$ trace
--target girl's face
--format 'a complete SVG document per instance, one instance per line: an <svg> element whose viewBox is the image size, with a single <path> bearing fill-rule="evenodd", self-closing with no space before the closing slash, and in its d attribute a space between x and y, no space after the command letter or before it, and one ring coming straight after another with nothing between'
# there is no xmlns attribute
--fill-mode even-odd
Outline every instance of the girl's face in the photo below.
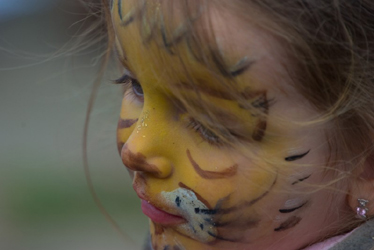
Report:
<svg viewBox="0 0 374 250"><path fill-rule="evenodd" d="M329 125L309 127L299 125L314 118L318 115L303 97L294 90L291 79L287 74L289 65L280 44L264 31L255 26L246 26L229 13L218 12L211 15L213 29L222 52L233 67L231 73L237 83L238 91L248 95L253 103L262 103L258 107L262 112L256 116L222 93L205 67L192 57L182 35L174 48L178 48L179 56L173 53L165 39L144 41L143 31L149 26L141 26L142 16L131 1L114 0L112 11L117 50L126 68L126 74L119 81L131 84L124 94L118 129L118 145L122 159L133 178L133 187L141 200L143 212L150 218L151 243L154 249L268 249L287 250L300 249L329 235L341 212L346 209L344 195L316 189L332 179L324 170L329 156L329 148L326 142L326 135ZM200 123L205 116L205 106L219 119L209 125L214 128L218 124L228 128L232 135L250 134L251 139L237 142L235 147L224 142ZM202 79L194 90L183 84L187 79L180 65L180 57L189 58L185 64L195 79ZM178 101L178 97L172 93L180 93L190 102L190 106ZM155 10L161 16L162 10L157 6L148 7ZM173 76L166 78L166 74L172 68L174 72ZM158 55L159 60L152 60L151 55ZM196 101L204 102L204 106L195 105ZM162 84L172 78L173 84ZM235 63L244 62L249 58L252 63ZM156 24L154 32L159 32Z"/></svg>

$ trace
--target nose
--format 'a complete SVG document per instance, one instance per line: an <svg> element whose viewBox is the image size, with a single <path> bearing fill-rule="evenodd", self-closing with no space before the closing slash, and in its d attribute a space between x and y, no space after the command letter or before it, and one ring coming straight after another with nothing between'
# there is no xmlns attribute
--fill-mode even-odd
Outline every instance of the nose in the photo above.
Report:
<svg viewBox="0 0 374 250"><path fill-rule="evenodd" d="M127 140L121 151L121 156L123 164L129 169L133 171L140 171L146 174L151 175L157 178L168 178L172 173L174 168L168 156L170 153L170 147L168 147L165 141L167 133L164 133L159 130L167 129L167 125L163 126L161 125L160 116L154 126L149 118L149 112L145 117L139 119L138 124ZM143 126L146 126L142 129L138 129Z"/></svg>
<svg viewBox="0 0 374 250"><path fill-rule="evenodd" d="M140 171L154 176L158 178L168 178L172 174L173 168L171 164L165 157L159 156L153 156L148 158L140 152L135 152L131 151L126 143L123 147L121 152L121 156L123 164L128 168L133 171Z"/></svg>

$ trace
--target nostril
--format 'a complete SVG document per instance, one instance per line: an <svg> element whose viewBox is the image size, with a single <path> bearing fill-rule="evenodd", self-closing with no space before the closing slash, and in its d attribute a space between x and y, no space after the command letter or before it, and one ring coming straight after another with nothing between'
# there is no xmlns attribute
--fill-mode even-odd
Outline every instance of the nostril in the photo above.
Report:
<svg viewBox="0 0 374 250"><path fill-rule="evenodd" d="M157 172L158 172L156 168L150 164L147 163L146 158L143 154L139 153L134 153L130 150L129 149L127 145L125 144L122 149L121 153L121 157L124 165L128 168L135 171L140 171L153 172L157 174Z"/></svg>
<svg viewBox="0 0 374 250"><path fill-rule="evenodd" d="M168 178L172 174L174 169L172 165L168 159L164 157L153 157L147 161L149 164L156 167L158 171L157 177L160 178Z"/></svg>
<svg viewBox="0 0 374 250"><path fill-rule="evenodd" d="M124 165L128 168L134 171L140 171L151 174L158 178L164 178L168 177L171 173L171 166L168 166L167 161L163 160L159 157L154 157L148 160L143 154L139 153L135 153L130 150L126 144L122 147L121 156Z"/></svg>

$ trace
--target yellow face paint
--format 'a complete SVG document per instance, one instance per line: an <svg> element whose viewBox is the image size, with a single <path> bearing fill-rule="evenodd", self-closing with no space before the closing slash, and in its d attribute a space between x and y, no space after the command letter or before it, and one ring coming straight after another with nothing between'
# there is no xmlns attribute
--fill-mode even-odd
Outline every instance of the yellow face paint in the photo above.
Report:
<svg viewBox="0 0 374 250"><path fill-rule="evenodd" d="M246 92L249 88L256 98L274 99L278 101L271 107L262 105L263 110L255 114L250 112L216 88L211 72L191 57L191 51L182 43L177 45L180 57L176 56L166 45L163 49L158 40L147 42L154 22L148 19L145 26L142 14L152 10L162 15L162 8L153 1L142 1L143 12L139 11L137 1L124 1L114 0L112 14L118 49L133 79L130 87L124 95L117 134L119 150L125 166L131 170L134 188L142 202L142 210L150 219L151 243L154 249L298 249L322 236L318 233L306 234L311 231L326 233L321 228L334 221L334 213L328 218L323 205L326 199L331 199L331 194L324 191L303 193L310 190L306 184L320 183L323 175L319 168L325 163L328 153L328 145L323 144L325 127L310 129L294 126L284 126L276 119L303 121L316 114L297 94L290 96L279 89L279 69L274 70L275 58L271 57L265 42L248 43L244 52L262 59L247 72L237 77L238 89L245 96L251 96ZM248 140L235 147L218 145L216 136L202 125L206 109L196 104L203 102L210 107L218 120L206 122L212 127L217 126L217 121L224 127L230 127L233 135L250 135ZM196 79L205 79L195 88L182 84L189 81L179 58L190 59L186 65ZM235 64L228 72L236 76L242 73ZM180 95L190 101L189 105L184 103L177 105ZM298 167L293 161L303 163L305 167ZM264 74L264 66L272 74ZM343 197L338 196L336 200L343 201ZM178 29L174 36L181 35ZM165 81L174 81L166 85Z"/></svg>

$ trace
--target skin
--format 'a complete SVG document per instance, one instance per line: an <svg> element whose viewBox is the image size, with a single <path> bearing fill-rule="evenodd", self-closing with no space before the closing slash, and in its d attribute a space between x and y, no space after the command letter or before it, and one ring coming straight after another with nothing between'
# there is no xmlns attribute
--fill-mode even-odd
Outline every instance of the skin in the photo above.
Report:
<svg viewBox="0 0 374 250"><path fill-rule="evenodd" d="M192 105L184 109L175 105L177 91L193 103L198 97L194 91L178 84L187 80L178 58L172 54L167 46L160 49L160 43L152 42L145 44L135 17L131 19L135 4L131 1L113 2L112 16L117 42L117 50L122 62L141 85L144 96L135 94L133 89L127 90L124 95L117 134L118 148L124 164L128 168L133 179L133 186L140 198L169 213L182 216L187 220L183 224L164 226L150 221L151 242L154 249L204 249L293 250L300 249L334 234L340 226L339 216L348 211L345 194L315 188L329 182L334 177L323 171L330 152L325 138L331 124L315 126L302 126L297 122L307 122L319 115L292 86L292 82L284 67L288 62L279 42L255 25L246 27L230 13L212 14L213 29L226 54L233 55L227 59L231 66L240 61L244 55L254 59L255 63L233 72L238 85L238 90L244 92L248 87L255 93L266 93L266 98L276 103L266 108L267 117L255 116L239 106L235 100L230 100L214 93L214 78L198 62L191 59L186 65L195 77L205 80L198 87L199 97L209 105L225 112L220 122L224 123L231 119L240 133L251 134L253 138L234 147L213 145L203 136L189 126L190 119L204 120L204 109ZM176 84L165 86L165 72L171 69L176 72L171 80ZM183 58L192 58L182 43L177 45ZM150 59L149 52L157 55L163 61ZM257 131L260 126L262 134Z"/></svg>

